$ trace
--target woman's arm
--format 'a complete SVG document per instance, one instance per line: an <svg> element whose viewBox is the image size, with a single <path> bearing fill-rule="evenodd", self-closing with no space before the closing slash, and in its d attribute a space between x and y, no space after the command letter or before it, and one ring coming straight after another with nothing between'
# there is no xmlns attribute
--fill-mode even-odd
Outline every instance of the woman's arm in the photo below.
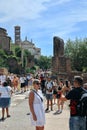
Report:
<svg viewBox="0 0 87 130"><path fill-rule="evenodd" d="M29 97L29 105L31 113L32 113L33 119L34 120L36 121L37 119L35 114L33 105L34 99L34 93L32 92L30 92Z"/></svg>
<svg viewBox="0 0 87 130"><path fill-rule="evenodd" d="M62 93L60 99L60 100L64 102L68 100Z"/></svg>

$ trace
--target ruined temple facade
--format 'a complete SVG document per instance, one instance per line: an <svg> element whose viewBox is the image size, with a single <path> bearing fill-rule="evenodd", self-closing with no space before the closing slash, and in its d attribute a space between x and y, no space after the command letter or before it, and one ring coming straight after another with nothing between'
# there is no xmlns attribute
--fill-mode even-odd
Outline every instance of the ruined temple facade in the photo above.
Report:
<svg viewBox="0 0 87 130"><path fill-rule="evenodd" d="M0 48L7 51L10 51L10 45L11 37L8 36L7 31L6 29L2 28L0 28Z"/></svg>
<svg viewBox="0 0 87 130"><path fill-rule="evenodd" d="M57 37L54 37L53 40L53 51L52 66L52 71L53 75L56 75L58 79L68 79L69 76L71 72L71 66L70 59L68 57L64 56L64 42L61 38Z"/></svg>

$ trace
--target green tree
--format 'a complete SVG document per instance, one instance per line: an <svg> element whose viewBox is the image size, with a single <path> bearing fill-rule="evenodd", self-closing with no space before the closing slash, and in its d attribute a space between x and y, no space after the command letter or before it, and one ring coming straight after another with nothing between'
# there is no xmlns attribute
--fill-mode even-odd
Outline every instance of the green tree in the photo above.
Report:
<svg viewBox="0 0 87 130"><path fill-rule="evenodd" d="M6 55L4 50L0 49L0 67L8 67L7 62L7 60L8 56Z"/></svg>
<svg viewBox="0 0 87 130"><path fill-rule="evenodd" d="M71 41L70 38L65 45L65 55L69 57L70 57L71 61L72 69L74 70L81 71L85 71L83 72L87 71L87 61L86 63L87 59L87 39L86 38L82 39L84 40L76 38L75 41Z"/></svg>
<svg viewBox="0 0 87 130"><path fill-rule="evenodd" d="M21 58L21 49L18 45L16 48L15 46L15 54L16 56Z"/></svg>
<svg viewBox="0 0 87 130"><path fill-rule="evenodd" d="M52 62L52 57L51 56L49 57L45 56L41 56L40 59L37 60L36 58L35 61L36 65L37 65L42 69L46 70L51 68Z"/></svg>
<svg viewBox="0 0 87 130"><path fill-rule="evenodd" d="M31 53L26 49L24 49L22 53L23 53L23 67L25 68L27 65L27 58L31 56Z"/></svg>

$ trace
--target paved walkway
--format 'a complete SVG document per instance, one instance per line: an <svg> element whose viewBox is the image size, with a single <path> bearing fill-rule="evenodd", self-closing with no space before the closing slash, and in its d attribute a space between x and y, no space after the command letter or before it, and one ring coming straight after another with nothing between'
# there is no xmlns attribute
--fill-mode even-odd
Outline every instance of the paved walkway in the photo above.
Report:
<svg viewBox="0 0 87 130"><path fill-rule="evenodd" d="M68 124L69 120L69 110L68 103L67 101L64 105L64 109L62 113L60 114L55 115L53 114L57 109L57 105L56 105L52 108L54 108L54 111L50 111L49 113L46 113L46 123L45 130L69 130L69 122Z"/></svg>
<svg viewBox="0 0 87 130"><path fill-rule="evenodd" d="M68 121L69 123L69 109L68 104L70 103L66 102L65 101L64 108L64 109L62 113L60 114L55 115L53 114L57 109L57 105L54 105L53 107L53 111L48 111L50 112L46 113L46 121L45 130L69 130ZM27 106L26 110L21 110L21 106L20 108L20 112L21 111L25 111L25 113L28 112L28 99L24 99L27 97L27 93L22 94L14 95L13 95L12 99L11 108L10 108L13 113L14 114L14 109L17 109L18 112L18 106L22 105L22 101L24 100L26 106ZM29 123L28 122L30 120L26 119L30 117L27 117L26 116L25 121L24 120L23 122L23 126L25 124L25 128L28 127ZM13 115L10 119L13 119L11 120L6 120L9 121L10 124L12 120L12 123L15 118L19 118L17 117L19 116L15 117L16 115ZM34 127L30 128L32 127L29 126L29 130L34 130ZM45 109L46 107L46 100L44 101L45 105ZM22 121L18 119L19 125L20 123L20 121ZM6 124L3 124L3 127L5 130L4 125ZM21 116L23 115L23 112L21 114ZM24 117L19 117L21 118L19 119L23 118ZM13 129L10 127L12 130L15 130ZM27 130L28 130L28 128L26 129ZM26 121L26 123L24 123L25 122ZM19 128L17 129L19 130ZM6 130L8 130L7 128ZM22 130L24 130L23 128ZM21 105L18 105L19 104ZM7 123L8 125L8 122ZM15 124L14 125L15 127ZM21 129L21 126L20 127Z"/></svg>

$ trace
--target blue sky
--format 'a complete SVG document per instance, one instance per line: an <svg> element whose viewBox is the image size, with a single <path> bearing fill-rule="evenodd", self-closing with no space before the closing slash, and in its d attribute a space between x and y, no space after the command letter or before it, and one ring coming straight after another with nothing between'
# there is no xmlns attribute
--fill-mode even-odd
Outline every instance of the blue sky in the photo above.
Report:
<svg viewBox="0 0 87 130"><path fill-rule="evenodd" d="M26 35L29 41L31 41L31 39L32 39L36 46L40 48L41 48L41 54L47 56L53 55L53 37L56 36L61 37L64 41L65 42L70 38L71 40L76 38L76 37L80 38L84 38L87 37L87 0L4 0L0 1L0 27L7 29L7 32L10 37L11 35L11 37L14 43L14 26L18 25L21 26L21 37L22 41L25 40Z"/></svg>

